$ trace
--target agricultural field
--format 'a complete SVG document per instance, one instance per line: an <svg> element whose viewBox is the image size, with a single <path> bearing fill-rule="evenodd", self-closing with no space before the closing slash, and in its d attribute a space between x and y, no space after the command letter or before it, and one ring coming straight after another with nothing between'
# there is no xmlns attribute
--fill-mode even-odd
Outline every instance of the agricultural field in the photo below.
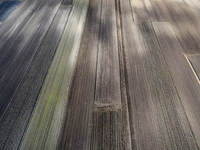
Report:
<svg viewBox="0 0 200 150"><path fill-rule="evenodd" d="M0 138L0 150L30 150L96 150L100 149L105 150L159 150L163 149L176 150L200 150L200 140L200 52L200 5L199 0L64 0L26 0L22 1L0 1Z"/></svg>

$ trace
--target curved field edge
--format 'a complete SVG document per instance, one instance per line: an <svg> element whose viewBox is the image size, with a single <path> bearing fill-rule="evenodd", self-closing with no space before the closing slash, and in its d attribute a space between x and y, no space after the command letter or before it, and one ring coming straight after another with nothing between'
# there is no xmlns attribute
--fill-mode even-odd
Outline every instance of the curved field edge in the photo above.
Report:
<svg viewBox="0 0 200 150"><path fill-rule="evenodd" d="M57 141L58 136L60 131L62 119L63 119L63 114L67 103L67 99L68 91L78 52L82 33L86 17L89 0L75 0L74 4L63 34L61 39L49 70L44 82L44 84L40 93L37 103L30 120L23 138L20 144L19 149L46 149L50 150L52 149L56 149Z"/></svg>

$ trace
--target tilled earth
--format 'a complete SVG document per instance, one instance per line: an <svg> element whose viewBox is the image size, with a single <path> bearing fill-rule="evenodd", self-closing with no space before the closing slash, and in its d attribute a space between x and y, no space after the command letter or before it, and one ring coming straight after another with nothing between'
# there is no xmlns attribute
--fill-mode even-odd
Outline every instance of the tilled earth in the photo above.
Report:
<svg viewBox="0 0 200 150"><path fill-rule="evenodd" d="M96 149L109 150L113 149L140 150L159 150L163 149L198 150L200 143L200 60L200 4L198 0L76 0L24 0L14 9L9 2L3 1L0 6L0 16L7 11L13 11L8 17L1 20L0 28L0 149L5 150L23 149L48 150L54 149L63 150L83 150Z"/></svg>

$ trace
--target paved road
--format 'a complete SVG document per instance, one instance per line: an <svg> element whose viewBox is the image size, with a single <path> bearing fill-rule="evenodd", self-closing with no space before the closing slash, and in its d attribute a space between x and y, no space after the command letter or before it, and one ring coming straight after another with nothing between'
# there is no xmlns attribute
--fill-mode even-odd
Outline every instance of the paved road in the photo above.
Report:
<svg viewBox="0 0 200 150"><path fill-rule="evenodd" d="M151 149L162 150L160 149L198 150L200 145L200 66L199 44L200 40L200 5L199 0L91 0L37 1L28 0L21 3L17 9L0 26L0 132L4 136L0 136L0 149L64 149L68 150L107 149L147 150Z"/></svg>

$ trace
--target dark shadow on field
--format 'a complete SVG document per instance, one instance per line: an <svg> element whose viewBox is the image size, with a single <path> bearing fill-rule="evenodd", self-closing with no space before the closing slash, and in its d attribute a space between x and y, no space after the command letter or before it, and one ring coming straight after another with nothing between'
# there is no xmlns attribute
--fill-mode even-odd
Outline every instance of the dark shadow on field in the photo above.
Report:
<svg viewBox="0 0 200 150"><path fill-rule="evenodd" d="M21 2L19 1L6 1L3 5L3 7L1 4L0 9L0 22L3 22L14 10Z"/></svg>

